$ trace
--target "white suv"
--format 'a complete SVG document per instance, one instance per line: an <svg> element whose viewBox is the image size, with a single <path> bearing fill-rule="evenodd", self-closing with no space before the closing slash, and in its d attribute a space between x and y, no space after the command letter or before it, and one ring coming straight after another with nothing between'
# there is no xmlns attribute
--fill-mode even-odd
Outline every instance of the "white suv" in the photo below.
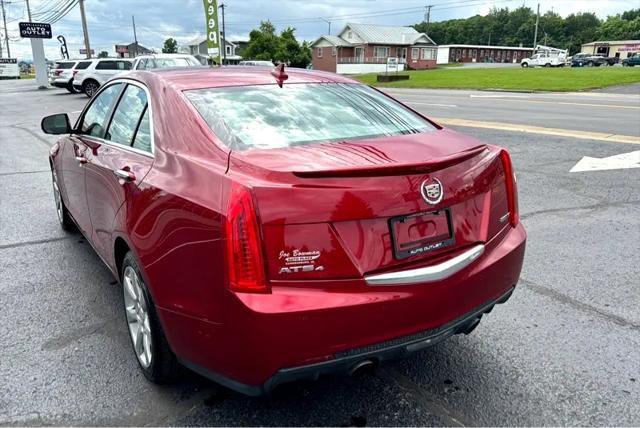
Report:
<svg viewBox="0 0 640 428"><path fill-rule="evenodd" d="M51 86L67 89L70 93L76 93L72 83L75 75L78 71L86 69L91 64L91 60L62 60L56 62L53 68L49 72L49 82Z"/></svg>
<svg viewBox="0 0 640 428"><path fill-rule="evenodd" d="M112 77L124 71L131 70L133 63L133 59L123 58L103 58L92 60L90 65L85 69L76 73L73 79L73 88L84 93L89 97L92 97L104 83Z"/></svg>
<svg viewBox="0 0 640 428"><path fill-rule="evenodd" d="M179 67L194 67L202 66L201 62L193 55L185 54L153 54L151 55L145 55L137 56L134 61L133 69L138 70Z"/></svg>

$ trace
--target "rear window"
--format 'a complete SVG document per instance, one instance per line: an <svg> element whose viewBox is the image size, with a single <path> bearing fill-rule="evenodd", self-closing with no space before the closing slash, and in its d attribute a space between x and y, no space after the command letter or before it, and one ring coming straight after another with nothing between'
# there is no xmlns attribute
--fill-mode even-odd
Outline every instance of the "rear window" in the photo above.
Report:
<svg viewBox="0 0 640 428"><path fill-rule="evenodd" d="M75 64L75 62L59 62L61 63L56 63L55 69L72 69Z"/></svg>
<svg viewBox="0 0 640 428"><path fill-rule="evenodd" d="M132 66L132 63L128 61L99 61L95 68L98 70L130 70Z"/></svg>
<svg viewBox="0 0 640 428"><path fill-rule="evenodd" d="M83 70L88 68L91 63L91 61L81 61L83 62L79 62L75 68L77 70Z"/></svg>
<svg viewBox="0 0 640 428"><path fill-rule="evenodd" d="M351 140L427 132L435 129L431 123L389 98L366 85L326 83L302 84L285 84L283 88L273 85L263 85L204 89L185 91L186 95L218 137L230 148L237 150L280 148L317 142Z"/></svg>

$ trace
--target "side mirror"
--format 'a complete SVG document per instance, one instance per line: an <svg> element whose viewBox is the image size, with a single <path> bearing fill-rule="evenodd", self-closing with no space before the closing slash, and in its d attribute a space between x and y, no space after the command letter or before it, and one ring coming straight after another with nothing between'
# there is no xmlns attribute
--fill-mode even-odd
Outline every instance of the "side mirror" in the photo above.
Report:
<svg viewBox="0 0 640 428"><path fill-rule="evenodd" d="M70 134L72 131L68 116L65 112L44 117L41 122L41 128L44 133L49 134L57 135L64 134Z"/></svg>

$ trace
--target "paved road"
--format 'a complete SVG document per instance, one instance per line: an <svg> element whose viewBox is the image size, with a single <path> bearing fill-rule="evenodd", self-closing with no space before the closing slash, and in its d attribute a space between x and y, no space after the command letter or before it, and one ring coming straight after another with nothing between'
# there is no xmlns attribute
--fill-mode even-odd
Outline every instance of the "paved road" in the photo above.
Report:
<svg viewBox="0 0 640 428"><path fill-rule="evenodd" d="M46 154L52 139L39 133L39 118L49 113L80 110L87 98L58 91L35 91L25 82L0 82L0 303L0 425L96 425L600 425L640 425L640 245L640 169L569 174L569 170L581 156L603 157L638 149L637 145L545 136L472 128L459 130L510 148L518 172L521 214L530 236L522 279L512 299L485 317L477 330L401 361L384 365L376 374L361 378L329 377L316 381L285 386L269 398L249 398L223 390L205 379L188 373L178 385L158 387L144 381L132 356L120 305L120 289L82 236L60 232L54 211ZM503 121L522 119L537 125L545 114L537 103L523 104L515 117L485 99L485 113ZM553 108L576 122L587 111L597 115L605 109L568 106ZM463 93L438 91L408 98L444 101L463 97ZM625 121L613 117L615 125Z"/></svg>
<svg viewBox="0 0 640 428"><path fill-rule="evenodd" d="M605 133L640 136L640 87L634 85L628 88L628 93L605 93L595 92L573 93L522 93L452 90L426 90L386 88L385 92L397 97L415 109L436 118L461 118L473 120L522 124L544 127L557 128Z"/></svg>

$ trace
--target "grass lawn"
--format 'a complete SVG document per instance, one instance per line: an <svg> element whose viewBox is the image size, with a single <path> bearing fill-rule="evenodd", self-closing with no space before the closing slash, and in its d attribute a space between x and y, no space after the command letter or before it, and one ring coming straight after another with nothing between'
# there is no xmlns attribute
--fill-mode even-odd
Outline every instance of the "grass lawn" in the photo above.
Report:
<svg viewBox="0 0 640 428"><path fill-rule="evenodd" d="M576 91L594 89L609 86L640 82L640 67L609 67L575 68L506 68L468 69L460 68L411 71L405 73L411 76L409 80L387 83L376 83L376 74L366 74L355 76L358 80L371 85L389 87L414 88L488 89L554 91Z"/></svg>

